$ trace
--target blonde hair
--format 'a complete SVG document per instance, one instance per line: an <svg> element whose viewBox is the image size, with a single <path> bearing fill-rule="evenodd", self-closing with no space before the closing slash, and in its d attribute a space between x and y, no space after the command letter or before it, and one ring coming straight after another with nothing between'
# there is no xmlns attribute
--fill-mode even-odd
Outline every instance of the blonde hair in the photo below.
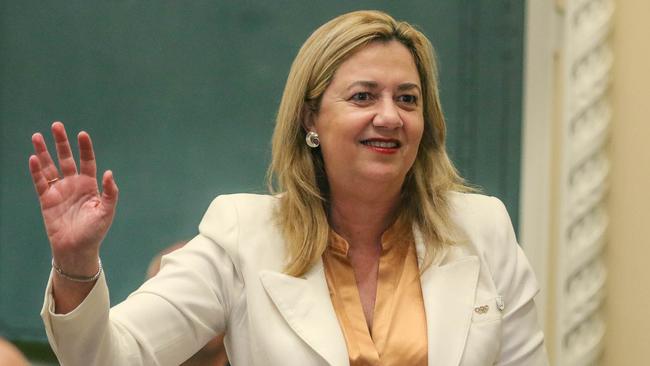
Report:
<svg viewBox="0 0 650 366"><path fill-rule="evenodd" d="M410 50L416 64L422 87L424 130L417 156L404 181L400 215L419 229L426 246L423 269L430 265L439 248L454 242L453 227L449 214L447 192L468 190L449 159L445 147L446 129L437 86L437 71L433 48L427 38L410 24L397 21L387 14L379 11L356 11L339 16L322 25L306 40L292 64L279 108L272 140L272 159L267 176L270 192L278 194L280 202L276 218L287 244L287 259L285 273L300 277L320 259L328 243L329 227L327 212L327 179L319 149L311 149L305 143L305 132L302 126L303 118L310 112L318 112L321 98L339 66L355 52L372 42L398 41Z"/></svg>

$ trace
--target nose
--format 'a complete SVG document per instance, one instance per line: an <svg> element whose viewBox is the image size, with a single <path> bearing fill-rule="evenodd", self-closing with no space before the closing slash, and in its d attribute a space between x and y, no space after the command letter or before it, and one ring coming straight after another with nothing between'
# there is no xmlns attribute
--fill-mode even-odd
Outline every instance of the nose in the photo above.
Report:
<svg viewBox="0 0 650 366"><path fill-rule="evenodd" d="M403 122L401 117L399 113L399 108L391 98L385 98L379 103L377 103L377 112L373 119L373 126L378 127L384 128L393 129L399 128L403 126Z"/></svg>

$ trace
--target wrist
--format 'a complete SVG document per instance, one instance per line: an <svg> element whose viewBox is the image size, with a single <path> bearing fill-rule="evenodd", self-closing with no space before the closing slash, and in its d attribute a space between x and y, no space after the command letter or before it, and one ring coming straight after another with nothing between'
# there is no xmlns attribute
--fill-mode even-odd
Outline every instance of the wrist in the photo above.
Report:
<svg viewBox="0 0 650 366"><path fill-rule="evenodd" d="M54 271L58 276L67 280L75 282L86 283L93 282L97 280L101 274L103 270L101 260L98 256L95 266L96 270L90 272L86 269L75 268L63 269L52 257L52 267Z"/></svg>
<svg viewBox="0 0 650 366"><path fill-rule="evenodd" d="M81 276L92 276L98 271L98 259L100 256L99 248L66 248L65 250L59 249L53 247L51 253L53 261L56 265L66 273Z"/></svg>

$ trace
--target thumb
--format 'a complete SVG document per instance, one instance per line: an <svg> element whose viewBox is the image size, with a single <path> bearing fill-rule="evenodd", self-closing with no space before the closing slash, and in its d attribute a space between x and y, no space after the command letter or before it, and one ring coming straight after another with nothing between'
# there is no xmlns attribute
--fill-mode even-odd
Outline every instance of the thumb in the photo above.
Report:
<svg viewBox="0 0 650 366"><path fill-rule="evenodd" d="M108 170L103 173L102 184L103 191L101 197L104 204L111 207L115 207L118 199L118 195L119 191L113 175L112 171Z"/></svg>

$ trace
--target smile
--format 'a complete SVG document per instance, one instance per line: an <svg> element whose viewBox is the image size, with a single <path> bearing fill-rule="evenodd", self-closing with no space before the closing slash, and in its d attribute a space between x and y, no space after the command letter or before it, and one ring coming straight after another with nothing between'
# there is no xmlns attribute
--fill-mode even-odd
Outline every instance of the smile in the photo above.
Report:
<svg viewBox="0 0 650 366"><path fill-rule="evenodd" d="M367 146L381 148L393 149L398 148L400 147L400 143L397 141L390 141L370 140L365 140L361 141L361 143Z"/></svg>

